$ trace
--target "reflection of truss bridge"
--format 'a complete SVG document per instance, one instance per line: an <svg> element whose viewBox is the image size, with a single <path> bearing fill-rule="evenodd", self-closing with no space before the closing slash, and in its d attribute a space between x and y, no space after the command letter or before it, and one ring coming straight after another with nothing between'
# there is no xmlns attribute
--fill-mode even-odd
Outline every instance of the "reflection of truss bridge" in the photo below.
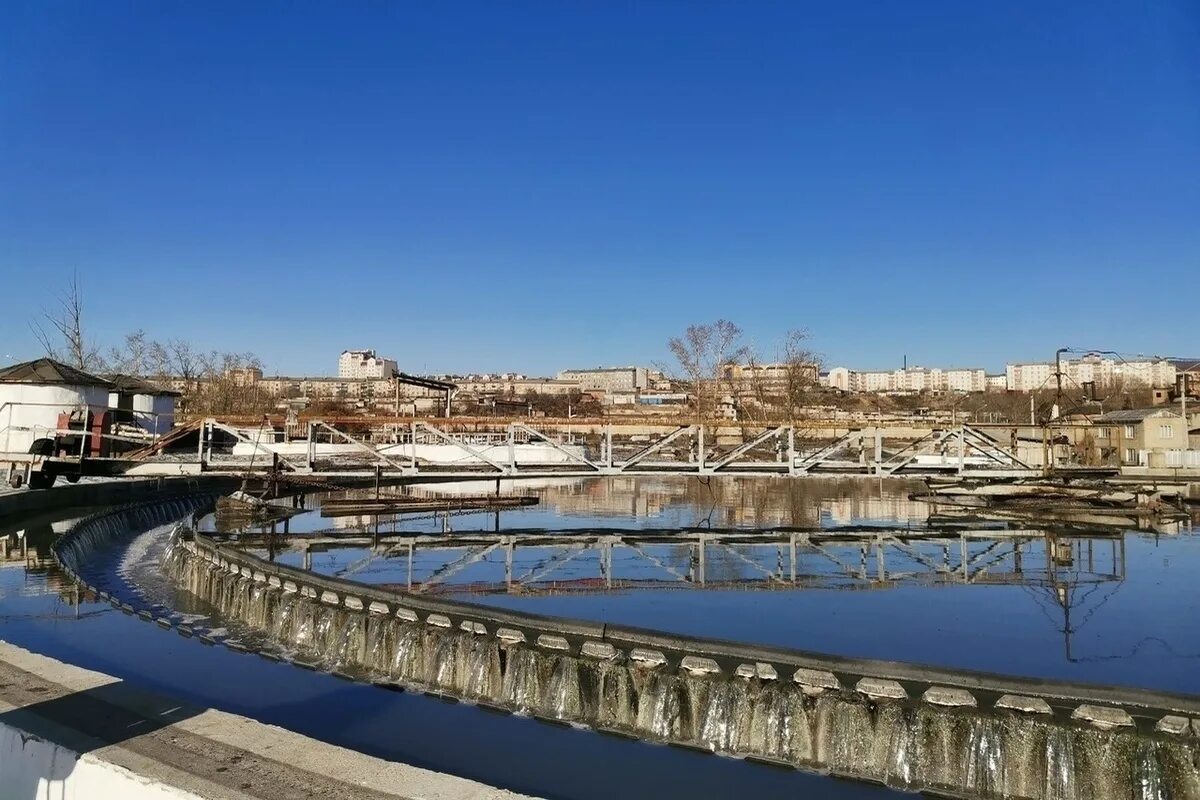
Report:
<svg viewBox="0 0 1200 800"><path fill-rule="evenodd" d="M765 532L652 532L612 529L601 532L549 532L365 537L327 536L317 533L283 538L284 547L303 549L305 566L311 569L313 553L334 553L338 574L421 592L527 593L608 591L635 588L736 588L753 589L822 588L869 589L900 585L1003 584L1051 588L1066 584L1081 586L1123 581L1125 572L1122 537L1065 538L1039 531L981 530L973 531L889 530ZM1077 549L1088 554L1086 559L1066 558Z"/></svg>

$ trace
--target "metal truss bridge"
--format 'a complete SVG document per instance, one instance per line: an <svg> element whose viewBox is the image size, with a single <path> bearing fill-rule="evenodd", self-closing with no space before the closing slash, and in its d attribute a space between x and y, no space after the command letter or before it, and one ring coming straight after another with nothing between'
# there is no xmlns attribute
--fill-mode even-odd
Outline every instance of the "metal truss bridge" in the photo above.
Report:
<svg viewBox="0 0 1200 800"><path fill-rule="evenodd" d="M795 425L773 426L745 433L732 445L728 436L718 440L705 425L682 425L658 437L623 435L617 426L606 426L602 434L578 441L566 441L522 423L510 423L501 431L486 433L452 433L423 421L395 425L383 439L356 437L321 421L308 422L306 438L281 443L210 419L172 435L178 440L190 434L195 443L195 461L155 460L161 447L149 448L127 474L175 474L189 471L289 473L293 475L359 476L374 473L383 477L433 480L669 474L689 475L792 476L830 473L880 476L937 475L999 479L1041 476L1043 470L1028 463L985 431L965 424L931 432L897 449L885 450L881 429L853 430L832 441L813 443L804 438L812 432ZM221 453L222 443L239 445L253 455L237 458ZM428 455L433 449L442 454L436 460Z"/></svg>

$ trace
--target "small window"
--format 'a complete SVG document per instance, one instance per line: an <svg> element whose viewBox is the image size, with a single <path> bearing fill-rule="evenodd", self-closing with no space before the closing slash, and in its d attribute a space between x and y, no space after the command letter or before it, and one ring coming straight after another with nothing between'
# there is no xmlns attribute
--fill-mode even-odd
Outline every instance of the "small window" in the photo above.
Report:
<svg viewBox="0 0 1200 800"><path fill-rule="evenodd" d="M1136 426L1132 425L1124 425L1124 438L1136 438Z"/></svg>
<svg viewBox="0 0 1200 800"><path fill-rule="evenodd" d="M1167 424L1159 425L1159 436L1163 439L1170 439L1174 437L1174 429L1172 425Z"/></svg>
<svg viewBox="0 0 1200 800"><path fill-rule="evenodd" d="M1098 427L1096 433L1097 438L1101 438L1106 439L1109 437L1109 429L1106 427Z"/></svg>
<svg viewBox="0 0 1200 800"><path fill-rule="evenodd" d="M1139 451L1133 448L1128 448L1125 452L1125 462L1129 464L1139 464Z"/></svg>

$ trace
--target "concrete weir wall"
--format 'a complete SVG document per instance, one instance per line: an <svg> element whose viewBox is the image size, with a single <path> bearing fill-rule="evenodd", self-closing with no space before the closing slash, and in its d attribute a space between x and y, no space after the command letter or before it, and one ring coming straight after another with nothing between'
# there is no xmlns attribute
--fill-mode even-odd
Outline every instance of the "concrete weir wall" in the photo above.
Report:
<svg viewBox="0 0 1200 800"><path fill-rule="evenodd" d="M171 697L148 692L113 677L67 664L0 641L0 800L191 800L283 800L298 797L321 797L330 800L522 800L522 796L470 780L364 755L237 715L189 705ZM87 518L73 529L85 537L69 536L56 544L55 557L79 583L78 562L102 536L122 535L179 520L211 505L215 492L237 486L228 480L205 478L109 481L0 493L0 517L13 518L55 509L129 503ZM76 557L61 558L61 547L73 541Z"/></svg>
<svg viewBox="0 0 1200 800"><path fill-rule="evenodd" d="M856 660L512 612L390 591L281 566L221 544L180 524L163 566L168 575L221 613L259 632L298 665L460 699L506 711L785 766L886 783L898 787L966 797L1065 798L1200 798L1200 698L1113 687L1083 686L887 662ZM62 566L73 573L95 543L162 520L144 505L86 519L55 546ZM162 513L180 519L189 513L178 505Z"/></svg>

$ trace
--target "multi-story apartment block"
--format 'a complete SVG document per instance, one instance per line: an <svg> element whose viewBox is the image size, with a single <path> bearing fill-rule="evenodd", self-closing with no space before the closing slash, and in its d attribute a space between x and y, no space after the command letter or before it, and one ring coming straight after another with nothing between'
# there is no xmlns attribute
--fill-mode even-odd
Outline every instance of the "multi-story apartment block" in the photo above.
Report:
<svg viewBox="0 0 1200 800"><path fill-rule="evenodd" d="M1006 374L1007 390L1021 392L1029 392L1044 388L1048 385L1053 377L1055 370L1054 365L1040 362L1032 363L1010 363L1006 365Z"/></svg>
<svg viewBox="0 0 1200 800"><path fill-rule="evenodd" d="M617 368L569 369L560 371L555 378L559 381L573 381L583 390L601 390L606 392L621 391L638 391L650 388L650 375L646 367L619 367Z"/></svg>
<svg viewBox="0 0 1200 800"><path fill-rule="evenodd" d="M1117 383L1154 388L1169 387L1175 385L1176 367L1171 361L1164 359L1123 360L1097 355L1087 355L1076 359L1064 359L1061 364L1065 384L1078 387L1088 383L1104 386ZM1036 362L1032 363L1011 363L1006 366L1007 387L1010 391L1029 392L1057 386L1056 365L1052 362Z"/></svg>
<svg viewBox="0 0 1200 800"><path fill-rule="evenodd" d="M916 393L928 391L980 392L987 388L986 372L981 368L931 368L915 366L891 371L858 371L840 367L832 368L828 374L828 385L832 388L855 393Z"/></svg>
<svg viewBox="0 0 1200 800"><path fill-rule="evenodd" d="M395 377L398 371L397 364L394 360L380 357L372 350L346 350L341 353L338 363L338 377L344 379L381 379L386 380Z"/></svg>

